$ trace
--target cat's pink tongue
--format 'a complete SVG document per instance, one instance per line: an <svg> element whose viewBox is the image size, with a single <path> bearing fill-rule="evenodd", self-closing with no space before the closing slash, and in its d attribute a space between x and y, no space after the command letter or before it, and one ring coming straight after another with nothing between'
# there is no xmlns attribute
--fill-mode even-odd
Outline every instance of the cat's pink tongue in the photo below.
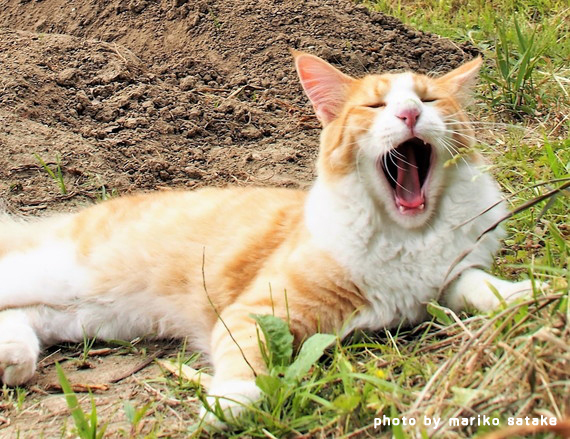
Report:
<svg viewBox="0 0 570 439"><path fill-rule="evenodd" d="M421 206L425 201L421 191L420 181L415 153L413 151L412 146L406 145L397 149L399 154L394 154L397 168L397 183L395 190L395 195L400 206L413 209Z"/></svg>

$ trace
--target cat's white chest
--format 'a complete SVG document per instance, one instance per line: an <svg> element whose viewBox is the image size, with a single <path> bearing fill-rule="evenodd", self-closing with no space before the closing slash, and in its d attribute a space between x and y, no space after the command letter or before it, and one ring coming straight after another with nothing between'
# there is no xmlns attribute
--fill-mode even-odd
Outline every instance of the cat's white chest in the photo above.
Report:
<svg viewBox="0 0 570 439"><path fill-rule="evenodd" d="M478 235L505 213L502 205L461 227L457 226L481 213L485 209L500 199L500 194L494 181L488 175L480 175L475 181L460 166L451 175L448 188L440 200L438 211L427 226L419 230L408 230L386 220L366 194L358 195L358 183L351 182L351 196L348 203L317 184L309 198L306 217L308 226L318 246L329 251L349 273L351 280L365 294L371 305L360 311L347 325L346 332L356 328L377 329L394 326L403 321L416 322L424 318L426 303L437 298L442 288L462 270L470 266L488 267L492 261L492 257L498 248L501 231L492 232L476 245ZM467 254L459 264L454 265L463 253Z"/></svg>
<svg viewBox="0 0 570 439"><path fill-rule="evenodd" d="M381 235L367 256L362 255L358 264L354 264L351 268L353 278L371 303L369 308L361 311L349 325L354 328L376 329L395 326L404 320L413 323L424 318L426 303L437 298L440 290L450 275L449 270L459 253L456 240L462 240L452 233L444 234L441 229L430 232L426 235L407 239L395 243L389 238Z"/></svg>

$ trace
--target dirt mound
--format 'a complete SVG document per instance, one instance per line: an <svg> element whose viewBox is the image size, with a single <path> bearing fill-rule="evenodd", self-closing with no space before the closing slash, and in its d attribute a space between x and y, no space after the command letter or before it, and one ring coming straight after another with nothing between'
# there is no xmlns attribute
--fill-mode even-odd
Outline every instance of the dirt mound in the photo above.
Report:
<svg viewBox="0 0 570 439"><path fill-rule="evenodd" d="M474 49L410 29L394 19L342 0L325 1L207 0L193 2L170 0L151 2L144 0L116 0L112 2L47 0L41 1L7 0L0 17L0 74L2 89L0 96L0 178L3 196L12 210L32 210L71 207L115 190L120 193L141 189L235 183L304 186L313 179L313 163L318 147L318 125L296 79L288 49L292 47L315 53L355 75L385 70L412 69L423 72L449 70L472 56ZM65 195L40 164L36 154L55 168L59 162L67 191Z"/></svg>

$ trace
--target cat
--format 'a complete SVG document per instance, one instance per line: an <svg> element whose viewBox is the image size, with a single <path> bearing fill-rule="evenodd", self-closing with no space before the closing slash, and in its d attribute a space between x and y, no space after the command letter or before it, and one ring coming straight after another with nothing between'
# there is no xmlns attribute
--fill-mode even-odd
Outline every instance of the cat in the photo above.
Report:
<svg viewBox="0 0 570 439"><path fill-rule="evenodd" d="M514 282L499 279L481 270L490 266L503 234L499 227L488 233L476 244L478 236L507 213L495 180L480 170L482 159L472 151L473 131L464 109L482 62L478 57L443 75L432 77L409 72L351 77L312 54L293 52L300 81L323 127L315 183L308 191L279 188L207 188L194 191L165 191L116 198L74 213L30 220L17 219L5 214L0 221L0 379L9 386L22 385L33 377L41 348L63 341L82 341L84 336L102 339L129 339L150 334L160 337L188 337L194 347L207 355L215 370L207 401L218 402L229 418L238 416L246 405L262 397L253 377L266 369L259 350L258 332L250 314L273 314L288 320L297 345L315 332L336 333L342 337L357 328L375 330L405 323L413 324L426 318L426 303L439 298L456 312L466 307L488 312L500 304L489 284L508 300L531 291L530 281ZM214 424L217 418L203 408L201 415ZM449 161L459 152L464 160Z"/></svg>

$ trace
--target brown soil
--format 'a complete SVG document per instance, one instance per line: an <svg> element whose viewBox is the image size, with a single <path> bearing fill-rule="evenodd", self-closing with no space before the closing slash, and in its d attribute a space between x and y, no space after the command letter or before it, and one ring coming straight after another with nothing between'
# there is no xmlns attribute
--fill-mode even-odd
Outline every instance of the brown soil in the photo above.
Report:
<svg viewBox="0 0 570 439"><path fill-rule="evenodd" d="M313 163L317 153L319 126L298 83L288 50L294 48L316 54L354 75L391 70L413 69L422 72L447 71L473 56L475 49L405 27L399 21L343 0L201 0L113 0L104 2L93 0L2 0L0 10L0 195L8 211L35 215L56 210L70 210L114 193L207 185L242 184L307 187L314 177ZM52 396L40 396L54 379L53 363L48 361L33 387L34 399L27 398L22 412L0 400L0 436L12 435L20 428L23 437L35 437L38 421L48 437L62 429L65 406L53 412ZM161 400L139 383L147 376L162 376L154 365L104 392L117 416L117 398ZM171 400L159 403L169 421L162 427L171 435L186 431L186 425L167 411ZM59 162L66 188L66 194L41 166L38 156L55 171ZM104 381L108 364L103 360L87 371Z"/></svg>

